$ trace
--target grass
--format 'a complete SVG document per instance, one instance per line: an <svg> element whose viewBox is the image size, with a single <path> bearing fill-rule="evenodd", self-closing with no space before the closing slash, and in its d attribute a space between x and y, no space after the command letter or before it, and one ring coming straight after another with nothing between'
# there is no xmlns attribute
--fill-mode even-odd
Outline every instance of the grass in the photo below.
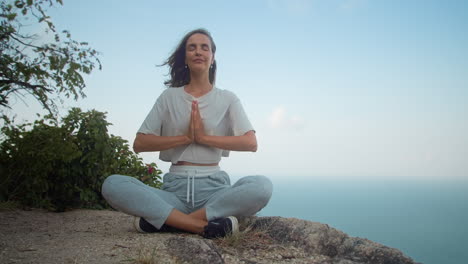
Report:
<svg viewBox="0 0 468 264"><path fill-rule="evenodd" d="M19 202L13 201L4 201L0 202L0 211L9 211L21 208L21 206Z"/></svg>
<svg viewBox="0 0 468 264"><path fill-rule="evenodd" d="M240 228L239 232L234 234L229 235L223 238L218 239L220 245L223 246L230 247L238 249L253 248L258 249L259 247L266 246L272 244L272 240L268 233L270 226L269 224L258 225L258 222L257 224L249 218L240 219L239 225L243 228Z"/></svg>
<svg viewBox="0 0 468 264"><path fill-rule="evenodd" d="M270 227L272 223L262 223L256 222L255 218L247 217L239 219L239 223L240 229L238 233L229 235L225 237L212 240L216 243L216 244L235 255L235 250L258 249L267 249L270 245L275 244L269 234ZM181 263L179 259L175 256L168 260L166 255L165 258L156 248L149 248L142 246L139 250L136 258L129 258L128 261L137 264L151 264L162 263L163 258L165 263Z"/></svg>
<svg viewBox="0 0 468 264"><path fill-rule="evenodd" d="M143 248L140 248L137 259L135 259L134 263L141 264L155 264L158 258L156 253L156 249L153 248L152 250L147 249Z"/></svg>

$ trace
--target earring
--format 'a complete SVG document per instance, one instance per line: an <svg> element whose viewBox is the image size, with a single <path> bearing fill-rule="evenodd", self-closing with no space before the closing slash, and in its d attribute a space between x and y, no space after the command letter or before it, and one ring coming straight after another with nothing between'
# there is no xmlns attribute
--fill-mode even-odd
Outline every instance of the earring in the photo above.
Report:
<svg viewBox="0 0 468 264"><path fill-rule="evenodd" d="M213 64L211 64L210 68L213 69Z"/></svg>
<svg viewBox="0 0 468 264"><path fill-rule="evenodd" d="M188 65L186 63L184 67L186 70L188 67Z"/></svg>

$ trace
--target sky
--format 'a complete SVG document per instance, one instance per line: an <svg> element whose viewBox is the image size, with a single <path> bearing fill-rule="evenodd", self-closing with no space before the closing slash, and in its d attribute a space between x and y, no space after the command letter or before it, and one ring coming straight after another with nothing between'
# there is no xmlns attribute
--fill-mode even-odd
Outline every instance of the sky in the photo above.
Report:
<svg viewBox="0 0 468 264"><path fill-rule="evenodd" d="M217 46L215 57L218 64L216 87L233 91L241 100L256 131L259 147L257 153L231 152L230 158L223 158L221 168L234 175L260 174L284 179L298 177L397 179L468 179L468 33L468 1L442 0L317 0L165 1L143 0L134 1L112 0L65 0L63 6L49 9L48 13L58 29L68 29L76 40L89 42L92 47L101 52L102 69L86 77L86 99L68 102L61 110L65 113L70 106L107 112L110 133L120 136L132 143L136 132L159 95L165 88L163 82L167 79L168 67L157 67L168 57L185 33L200 27L210 30ZM38 109L32 101L26 105L19 100L12 110L20 117L31 120ZM156 162L164 172L170 165L158 160L158 153L141 154L146 162Z"/></svg>

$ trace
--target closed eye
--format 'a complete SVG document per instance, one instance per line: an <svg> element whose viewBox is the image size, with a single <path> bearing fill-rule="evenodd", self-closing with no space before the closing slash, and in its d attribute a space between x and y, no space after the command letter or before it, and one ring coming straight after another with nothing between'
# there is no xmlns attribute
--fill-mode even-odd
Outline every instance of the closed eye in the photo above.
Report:
<svg viewBox="0 0 468 264"><path fill-rule="evenodd" d="M187 46L187 50L190 51L194 51L196 49L197 45L195 44L188 44ZM205 51L209 51L210 50L210 46L207 44L201 44L201 49Z"/></svg>
<svg viewBox="0 0 468 264"><path fill-rule="evenodd" d="M187 50L191 51L195 50L196 46L195 44L191 44L187 46Z"/></svg>

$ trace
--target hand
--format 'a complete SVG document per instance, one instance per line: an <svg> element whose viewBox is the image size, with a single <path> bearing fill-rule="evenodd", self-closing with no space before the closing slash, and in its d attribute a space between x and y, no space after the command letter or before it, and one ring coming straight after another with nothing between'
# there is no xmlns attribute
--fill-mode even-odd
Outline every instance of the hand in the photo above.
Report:
<svg viewBox="0 0 468 264"><path fill-rule="evenodd" d="M204 127L202 119L200 113L198 104L197 100L192 102L191 114L191 118L190 122L188 135L187 135L192 142L202 143L203 138L205 135Z"/></svg>

